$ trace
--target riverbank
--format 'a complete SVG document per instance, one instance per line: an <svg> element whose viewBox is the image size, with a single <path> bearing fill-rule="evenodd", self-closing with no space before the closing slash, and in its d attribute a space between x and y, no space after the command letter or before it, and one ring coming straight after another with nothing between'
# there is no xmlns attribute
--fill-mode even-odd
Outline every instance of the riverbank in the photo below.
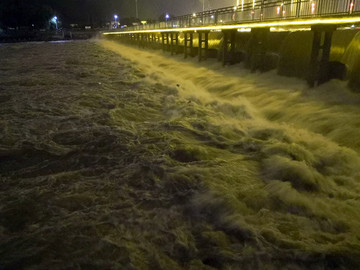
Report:
<svg viewBox="0 0 360 270"><path fill-rule="evenodd" d="M70 30L48 31L43 31L35 30L31 31L11 30L12 31L0 32L0 43L8 43L31 42L51 41L70 40L85 40L97 37L101 31L91 30L84 31L74 30Z"/></svg>

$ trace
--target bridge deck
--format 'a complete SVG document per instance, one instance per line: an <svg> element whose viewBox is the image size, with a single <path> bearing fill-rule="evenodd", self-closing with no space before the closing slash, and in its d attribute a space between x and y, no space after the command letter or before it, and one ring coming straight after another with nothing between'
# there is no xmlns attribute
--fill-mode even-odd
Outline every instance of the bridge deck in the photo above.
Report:
<svg viewBox="0 0 360 270"><path fill-rule="evenodd" d="M134 26L123 29L121 31L109 32L105 34L117 34L133 32L152 32L204 30L213 30L234 29L260 27L292 26L322 24L352 24L360 22L360 0L292 0L287 1L265 0L244 0L239 2L240 6L228 7L190 14L172 18L166 21L143 25Z"/></svg>

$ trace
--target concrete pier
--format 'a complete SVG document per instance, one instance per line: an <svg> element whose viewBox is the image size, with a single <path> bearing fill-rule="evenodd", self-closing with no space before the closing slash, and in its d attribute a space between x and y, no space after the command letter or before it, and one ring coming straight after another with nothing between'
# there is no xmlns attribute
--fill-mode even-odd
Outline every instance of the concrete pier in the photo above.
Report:
<svg viewBox="0 0 360 270"><path fill-rule="evenodd" d="M351 77L352 85L359 85L353 71L355 64L349 64L342 58L354 37L359 30L337 30L337 25L313 25L309 31L293 31L271 32L269 27L254 28L249 32L240 32L235 29L216 31L195 31L191 30L182 32L171 31L144 33L135 33L108 37L144 48L162 48L163 52L168 52L172 55L183 53L184 57L197 56L199 62L205 61L209 58L217 57L225 65L231 65L244 61L245 67L254 72L258 71L263 72L277 68L279 75L299 77L306 80L311 88L319 85L333 78L344 79ZM345 75L348 73L353 75Z"/></svg>

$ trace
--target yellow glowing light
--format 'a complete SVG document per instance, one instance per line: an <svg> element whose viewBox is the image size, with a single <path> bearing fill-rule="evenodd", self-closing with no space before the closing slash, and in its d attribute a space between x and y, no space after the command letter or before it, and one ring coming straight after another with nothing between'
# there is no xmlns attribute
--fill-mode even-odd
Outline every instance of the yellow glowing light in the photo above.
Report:
<svg viewBox="0 0 360 270"><path fill-rule="evenodd" d="M351 2L350 7L350 13L351 15L354 9L354 2Z"/></svg>
<svg viewBox="0 0 360 270"><path fill-rule="evenodd" d="M220 30L239 29L250 28L273 27L296 26L307 25L330 24L345 24L360 23L360 17L349 17L347 18L332 18L326 19L318 18L320 19L295 20L297 21L291 20L277 21L265 23L266 22L260 23L252 23L232 25L216 25L212 26L192 27L185 28L167 29L142 30L129 31L117 32L111 32L103 33L103 35L115 35L124 34L147 33L175 32L194 31L203 31Z"/></svg>
<svg viewBox="0 0 360 270"><path fill-rule="evenodd" d="M315 5L314 1L311 5L311 13L314 14L315 12Z"/></svg>

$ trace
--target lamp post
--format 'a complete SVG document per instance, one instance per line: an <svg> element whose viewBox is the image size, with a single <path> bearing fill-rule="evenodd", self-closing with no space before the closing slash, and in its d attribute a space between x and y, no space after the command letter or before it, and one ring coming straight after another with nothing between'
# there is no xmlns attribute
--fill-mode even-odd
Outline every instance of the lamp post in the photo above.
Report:
<svg viewBox="0 0 360 270"><path fill-rule="evenodd" d="M165 15L166 25L166 29L168 26L168 20L170 17L170 16L167 12Z"/></svg>
<svg viewBox="0 0 360 270"><path fill-rule="evenodd" d="M135 0L136 14L136 18L140 17L138 15L138 0Z"/></svg>
<svg viewBox="0 0 360 270"><path fill-rule="evenodd" d="M59 17L55 16L51 19L51 23L52 22L55 24L56 28L57 31L58 29L58 18Z"/></svg>
<svg viewBox="0 0 360 270"><path fill-rule="evenodd" d="M115 14L114 16L115 24L115 28L117 28L118 24L117 23L118 15Z"/></svg>

